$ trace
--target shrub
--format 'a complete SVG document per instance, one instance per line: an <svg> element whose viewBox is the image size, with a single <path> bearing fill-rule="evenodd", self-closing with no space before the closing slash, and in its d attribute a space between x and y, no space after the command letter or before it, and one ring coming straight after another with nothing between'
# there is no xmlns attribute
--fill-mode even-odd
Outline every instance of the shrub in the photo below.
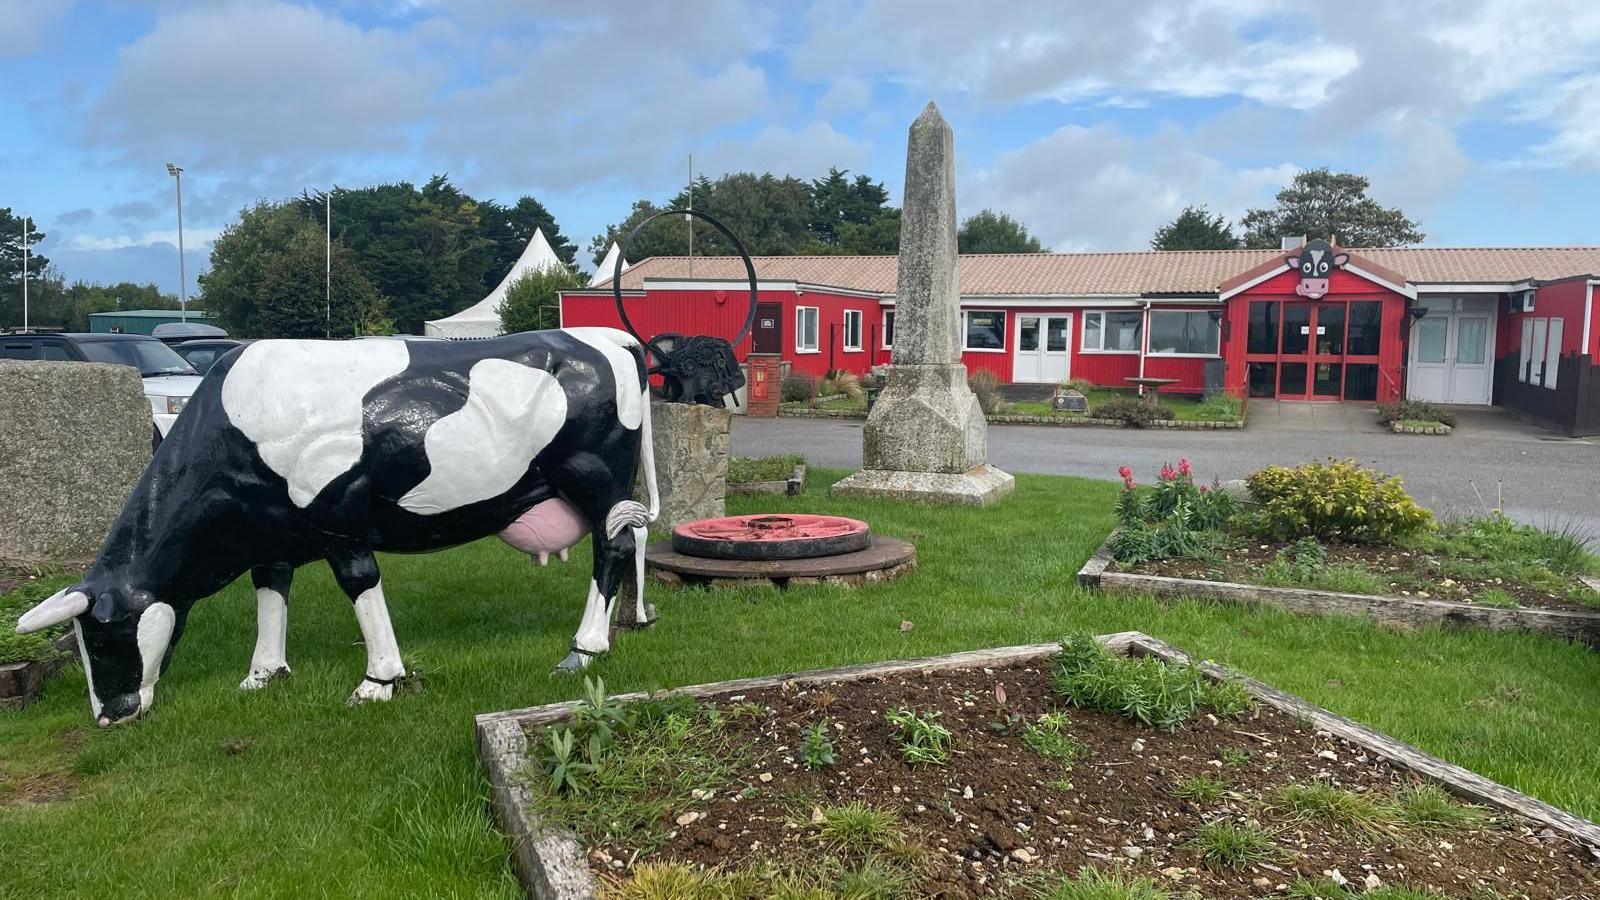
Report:
<svg viewBox="0 0 1600 900"><path fill-rule="evenodd" d="M1218 485L1196 485L1189 461L1181 458L1177 466L1163 465L1154 487L1141 489L1135 482L1131 468L1124 465L1119 471L1125 485L1115 509L1121 530L1111 545L1113 556L1121 562L1136 563L1156 559L1197 557L1209 550L1210 538L1205 533L1221 528L1236 512L1236 502Z"/></svg>
<svg viewBox="0 0 1600 900"><path fill-rule="evenodd" d="M829 736L827 719L825 719L805 729L800 751L802 761L809 770L834 765L837 761L835 748Z"/></svg>
<svg viewBox="0 0 1600 900"><path fill-rule="evenodd" d="M1306 536L1366 543L1387 543L1432 527L1433 517L1404 491L1400 479L1358 466L1353 460L1330 460L1326 462L1290 467L1271 466L1254 472L1247 479L1250 493L1261 508L1246 519L1246 524L1257 533L1280 541Z"/></svg>
<svg viewBox="0 0 1600 900"><path fill-rule="evenodd" d="M780 388L780 397L783 402L797 402L812 401L818 394L818 381L811 376L799 373L794 373L787 376L782 380Z"/></svg>
<svg viewBox="0 0 1600 900"><path fill-rule="evenodd" d="M741 484L768 481L782 481L787 479L796 467L805 464L805 458L797 453L761 457L731 456L729 460L727 482L735 484Z"/></svg>
<svg viewBox="0 0 1600 900"><path fill-rule="evenodd" d="M1147 427L1153 421L1174 419L1174 413L1169 408L1131 397L1117 397L1098 404L1091 409L1090 415L1095 418L1109 419L1119 421L1130 427L1139 428Z"/></svg>
<svg viewBox="0 0 1600 900"><path fill-rule="evenodd" d="M1378 404L1377 409L1380 421L1386 424L1391 424L1397 421L1415 421L1434 422L1448 426L1455 427L1456 417L1451 413L1428 402L1412 400L1397 400Z"/></svg>
<svg viewBox="0 0 1600 900"><path fill-rule="evenodd" d="M1136 659L1115 655L1087 635L1073 635L1064 640L1052 673L1053 688L1071 705L1120 713L1143 723L1168 730L1177 729L1203 704L1224 715L1236 715L1250 708L1252 700L1239 684L1213 682L1194 666L1170 666L1153 656Z"/></svg>
<svg viewBox="0 0 1600 900"><path fill-rule="evenodd" d="M849 399L858 401L865 398L865 390L860 376L852 372L841 370L833 370L827 374L818 387L817 392L819 396L843 395Z"/></svg>
<svg viewBox="0 0 1600 900"><path fill-rule="evenodd" d="M1060 387L1064 390L1071 390L1087 396L1095 389L1095 385L1087 379L1080 378L1076 378L1061 382Z"/></svg>
<svg viewBox="0 0 1600 900"><path fill-rule="evenodd" d="M1240 398L1224 393L1217 393L1198 404L1195 410L1195 419L1209 421L1239 421L1242 415L1243 402Z"/></svg>
<svg viewBox="0 0 1600 900"><path fill-rule="evenodd" d="M1002 405L1002 398L999 391L1000 379L994 373L984 369L975 369L968 372L968 385L978 400L980 407L985 415L996 414Z"/></svg>

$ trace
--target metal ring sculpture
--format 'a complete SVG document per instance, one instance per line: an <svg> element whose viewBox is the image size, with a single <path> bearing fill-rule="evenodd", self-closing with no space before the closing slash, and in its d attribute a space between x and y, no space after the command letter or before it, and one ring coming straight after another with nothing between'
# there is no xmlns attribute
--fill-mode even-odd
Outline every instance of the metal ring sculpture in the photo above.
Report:
<svg viewBox="0 0 1600 900"><path fill-rule="evenodd" d="M703 381L700 370L705 365L733 359L732 349L742 343L750 334L757 315L758 281L753 261L742 243L726 226L704 212L688 209L674 209L656 213L636 225L623 240L612 273L612 292L618 315L626 330L648 348L655 362L648 370L649 375L662 375L664 388L653 391L664 400L720 404L720 397L708 397L699 386ZM621 281L624 260L633 241L645 227L657 219L674 215L687 215L706 221L732 243L744 264L749 285L749 306L743 325L731 343L722 338L664 333L652 339L645 339L633 325L624 307Z"/></svg>

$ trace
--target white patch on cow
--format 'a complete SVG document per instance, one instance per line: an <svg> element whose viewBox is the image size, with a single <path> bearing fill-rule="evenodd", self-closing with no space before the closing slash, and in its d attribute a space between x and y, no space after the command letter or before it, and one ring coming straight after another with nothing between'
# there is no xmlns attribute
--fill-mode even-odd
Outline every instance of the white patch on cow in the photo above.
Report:
<svg viewBox="0 0 1600 900"><path fill-rule="evenodd" d="M88 687L92 716L97 719L100 715L102 704L95 689L90 658L87 652L79 622L74 618L73 627Z"/></svg>
<svg viewBox="0 0 1600 900"><path fill-rule="evenodd" d="M222 403L231 423L255 444L265 464L286 481L290 499L299 508L307 507L325 486L357 464L363 451L363 399L372 388L405 370L410 354L403 341L377 340L338 342L295 340L271 340L248 344L228 372L222 388Z"/></svg>
<svg viewBox="0 0 1600 900"><path fill-rule="evenodd" d="M366 677L390 682L403 676L405 671L380 583L359 594L354 604L355 613L367 652ZM393 684L380 684L364 678L347 702L352 705L372 700L389 700L393 694Z"/></svg>
<svg viewBox="0 0 1600 900"><path fill-rule="evenodd" d="M155 686L160 676L161 665L169 645L175 623L175 611L167 603L155 602L145 609L140 616L136 633L136 639L142 663L142 675L139 691L141 712L149 709L153 701Z"/></svg>
<svg viewBox="0 0 1600 900"><path fill-rule="evenodd" d="M1313 249L1309 251L1314 264L1320 264L1324 251L1320 249Z"/></svg>
<svg viewBox="0 0 1600 900"><path fill-rule="evenodd" d="M618 417L621 425L630 430L639 428L644 414L645 392L637 388L639 377L636 359L629 348L640 346L638 341L626 332L617 329L598 327L575 327L562 330L567 334L600 352L610 365L614 378Z"/></svg>
<svg viewBox="0 0 1600 900"><path fill-rule="evenodd" d="M287 672L289 668L286 659L287 601L279 592L269 587L261 587L256 590L258 606L258 635L247 676L239 686L241 690L253 690L263 687L281 672Z"/></svg>
<svg viewBox="0 0 1600 900"><path fill-rule="evenodd" d="M583 615L574 639L574 646L591 654L603 653L609 649L609 638L610 612L608 600L602 595L597 583L592 580Z"/></svg>
<svg viewBox="0 0 1600 900"><path fill-rule="evenodd" d="M420 515L435 515L501 495L525 475L535 456L548 445L567 420L567 397L556 378L543 370L500 359L483 359L470 368L467 402L461 409L439 419L428 429L423 443L431 469L427 477L398 500L401 507Z"/></svg>

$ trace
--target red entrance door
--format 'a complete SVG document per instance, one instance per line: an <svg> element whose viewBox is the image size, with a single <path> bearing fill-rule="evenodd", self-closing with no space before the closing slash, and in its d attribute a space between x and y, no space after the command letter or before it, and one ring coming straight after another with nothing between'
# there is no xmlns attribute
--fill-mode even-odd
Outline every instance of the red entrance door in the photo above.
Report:
<svg viewBox="0 0 1600 900"><path fill-rule="evenodd" d="M1315 303L1288 301L1255 301L1251 303L1247 343L1248 386L1251 396L1292 400L1341 401L1376 399L1381 316L1381 303L1374 301L1339 301Z"/></svg>

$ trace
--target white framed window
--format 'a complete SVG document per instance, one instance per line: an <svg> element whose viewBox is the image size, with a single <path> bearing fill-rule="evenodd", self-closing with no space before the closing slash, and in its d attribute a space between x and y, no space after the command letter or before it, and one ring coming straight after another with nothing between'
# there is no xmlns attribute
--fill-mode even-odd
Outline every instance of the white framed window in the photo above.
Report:
<svg viewBox="0 0 1600 900"><path fill-rule="evenodd" d="M1005 352L1005 312L1001 310L968 310L963 313L964 350L982 352Z"/></svg>
<svg viewBox="0 0 1600 900"><path fill-rule="evenodd" d="M862 350L862 327L863 315L860 310L848 309L843 312L843 333L842 338L843 350L857 352Z"/></svg>
<svg viewBox="0 0 1600 900"><path fill-rule="evenodd" d="M883 313L882 340L882 349L892 349L895 317L895 310L888 310Z"/></svg>
<svg viewBox="0 0 1600 900"><path fill-rule="evenodd" d="M1150 338L1148 352L1152 355L1193 356L1217 356L1220 348L1220 317L1213 319L1211 311L1161 310L1150 310Z"/></svg>
<svg viewBox="0 0 1600 900"><path fill-rule="evenodd" d="M800 306L796 308L795 347L797 353L814 353L819 352L819 311L817 307Z"/></svg>
<svg viewBox="0 0 1600 900"><path fill-rule="evenodd" d="M1089 311L1084 313L1081 342L1081 350L1087 352L1138 353L1142 345L1143 314L1140 310L1108 311Z"/></svg>
<svg viewBox="0 0 1600 900"><path fill-rule="evenodd" d="M1564 319L1559 317L1545 318L1523 318L1518 375L1519 382L1537 385L1553 390L1557 387L1561 345L1564 337Z"/></svg>

